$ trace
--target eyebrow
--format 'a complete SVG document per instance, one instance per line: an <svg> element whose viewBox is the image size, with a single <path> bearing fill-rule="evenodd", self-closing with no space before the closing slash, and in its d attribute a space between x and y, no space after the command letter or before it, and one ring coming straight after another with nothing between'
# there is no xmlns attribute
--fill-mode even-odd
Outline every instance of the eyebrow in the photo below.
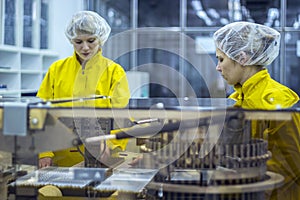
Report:
<svg viewBox="0 0 300 200"><path fill-rule="evenodd" d="M86 40L93 39L97 39L97 37L95 36L88 36L90 37L83 38L79 38L77 37L73 39L76 40L74 39L80 40Z"/></svg>

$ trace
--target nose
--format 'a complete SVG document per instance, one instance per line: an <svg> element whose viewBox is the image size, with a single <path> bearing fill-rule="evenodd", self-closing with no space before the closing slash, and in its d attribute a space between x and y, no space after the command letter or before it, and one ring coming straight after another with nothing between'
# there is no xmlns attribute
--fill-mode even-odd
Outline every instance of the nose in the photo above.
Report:
<svg viewBox="0 0 300 200"><path fill-rule="evenodd" d="M220 72L221 72L221 68L219 64L219 62L216 67L216 70Z"/></svg>
<svg viewBox="0 0 300 200"><path fill-rule="evenodd" d="M82 45L82 49L87 50L85 49L89 49L88 43L87 42L83 42Z"/></svg>

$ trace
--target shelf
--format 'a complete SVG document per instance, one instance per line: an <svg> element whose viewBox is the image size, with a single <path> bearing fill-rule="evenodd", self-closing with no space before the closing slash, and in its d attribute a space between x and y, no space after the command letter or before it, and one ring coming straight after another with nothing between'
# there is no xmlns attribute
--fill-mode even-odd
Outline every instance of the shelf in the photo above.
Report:
<svg viewBox="0 0 300 200"><path fill-rule="evenodd" d="M50 66L54 61L58 60L58 56L56 55L43 55L42 58L42 66L43 66L42 68L43 72L47 71Z"/></svg>
<svg viewBox="0 0 300 200"><path fill-rule="evenodd" d="M21 92L23 94L36 93L37 93L37 89L22 89Z"/></svg>
<svg viewBox="0 0 300 200"><path fill-rule="evenodd" d="M19 48L15 46L9 45L0 44L0 51L10 52L14 52L18 53L20 49Z"/></svg>
<svg viewBox="0 0 300 200"><path fill-rule="evenodd" d="M42 79L42 75L40 73L38 74L21 74L21 87L22 91L24 89L28 90L27 89L39 90L38 89L41 83Z"/></svg>
<svg viewBox="0 0 300 200"><path fill-rule="evenodd" d="M19 73L19 70L3 69L2 70L0 66L0 73L11 73L11 74L15 73Z"/></svg>
<svg viewBox="0 0 300 200"><path fill-rule="evenodd" d="M48 48L48 45L51 39L49 35L50 31L49 22L50 12L53 4L48 1L39 0L29 1L22 1L18 3L14 0L12 1L3 1L0 5L0 9L5 12L0 12L0 40L0 84L6 85L8 89L2 89L0 92L1 95L13 95L19 97L23 94L34 93L37 91L41 83L44 73L49 68L50 64L59 58L58 53ZM5 25L9 22L9 26Z"/></svg>
<svg viewBox="0 0 300 200"><path fill-rule="evenodd" d="M21 53L27 55L25 54L36 56L36 55L40 55L41 53L39 49L35 49L26 47L22 47L20 50Z"/></svg>
<svg viewBox="0 0 300 200"><path fill-rule="evenodd" d="M0 67L2 67L16 70L19 69L20 69L20 53L16 51L6 51L6 49L2 50L1 48L0 50L0 56L1 60Z"/></svg>
<svg viewBox="0 0 300 200"><path fill-rule="evenodd" d="M37 74L41 74L41 71L39 70L21 70L21 74L30 74L28 75L32 74L36 75Z"/></svg>
<svg viewBox="0 0 300 200"><path fill-rule="evenodd" d="M6 45L1 45L0 48L1 65L0 66L0 84L4 84L7 85L7 89L0 90L0 96L10 96L19 97L24 94L35 94L40 86L42 79L50 64L59 58L57 53L49 50L44 50L25 48L17 48L9 47Z"/></svg>
<svg viewBox="0 0 300 200"><path fill-rule="evenodd" d="M0 90L0 96L8 97L9 96L13 95L15 97L20 97L21 90Z"/></svg>

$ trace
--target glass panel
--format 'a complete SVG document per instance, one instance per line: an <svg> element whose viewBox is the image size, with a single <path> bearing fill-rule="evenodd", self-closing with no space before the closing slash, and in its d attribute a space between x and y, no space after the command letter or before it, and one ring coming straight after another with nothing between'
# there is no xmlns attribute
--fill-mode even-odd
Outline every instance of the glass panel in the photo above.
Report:
<svg viewBox="0 0 300 200"><path fill-rule="evenodd" d="M219 72L216 71L216 66L217 62L214 42L211 35L212 33L207 32L207 33L200 32L198 33L193 33L188 35L190 39L185 41L185 61L183 64L184 73L186 78L196 94L200 98L205 98L210 97L214 98L217 97L221 97L225 98L228 94L232 92L231 87L225 84L225 82L221 76ZM188 97L191 94L187 94Z"/></svg>
<svg viewBox="0 0 300 200"><path fill-rule="evenodd" d="M131 57L133 52L132 52L122 55L116 59L114 61L122 66L125 71L129 71L132 66L130 63L131 63L130 60Z"/></svg>
<svg viewBox="0 0 300 200"><path fill-rule="evenodd" d="M4 20L3 20L4 18L3 13L4 15L3 11L4 11L3 7L4 5L4 1L0 1L0 8L1 12L0 17L0 44L4 43L3 42L4 28L3 24Z"/></svg>
<svg viewBox="0 0 300 200"><path fill-rule="evenodd" d="M283 81L281 81L281 77L280 75L282 71L282 70L280 63L281 56L280 54L282 53L279 53L278 57L268 66L266 67L268 70L272 78L279 82L283 83Z"/></svg>
<svg viewBox="0 0 300 200"><path fill-rule="evenodd" d="M188 27L195 27L204 28L202 33L193 33L189 31L191 37L198 42L205 42L207 38L211 38L213 33L217 28L234 21L250 21L274 27L280 27L280 11L281 1L277 0L222 0L218 1L204 0L186 0L186 4L182 4L180 0L138 0L136 4L129 0L119 6L120 2L112 1L89 1L91 6L90 9L98 8L106 17L115 15L108 13L110 7L117 12L121 8L128 8L127 16L133 15L137 14L138 27L180 27L185 30L180 21L180 6L186 5L186 16L183 16ZM164 80L169 85L174 84L177 88L175 93L170 91L166 93L162 92L161 84L157 90L156 85L153 80L159 82L163 78L158 78L154 80L155 75L159 77L164 71L152 69L157 67L156 63L169 66L185 77L198 97L206 97L208 92L211 93L210 88L215 88L214 86L222 86L222 82L218 79L214 82L204 79L214 74L219 74L215 72L215 64L212 64L212 70L207 72L202 72L203 68L200 69L187 61L181 59L178 55L168 51L164 48L172 46L168 37L157 37L149 34L146 38L138 37L136 45L137 50L117 58L127 71L137 66L146 65L153 65L145 71L149 72L152 86L150 90L150 96L154 97L171 96L176 94L189 95L189 91L184 91L186 88L181 79L176 79L168 78L170 73L165 73ZM282 73L285 69L281 67L280 59L284 59L284 55L280 54L279 56L268 68L271 75L275 80L283 82ZM183 52L188 53L190 51L197 55L197 49L192 48L195 44L188 46L180 39L176 37L178 47ZM207 63L208 57L204 57L201 53L197 56L201 63ZM225 86L226 96L232 92L232 86ZM209 52L210 56L216 63L215 56L215 52ZM161 42L162 49L151 48ZM143 45L146 41L151 43L151 47L147 48ZM206 46L207 50L211 51L214 45L208 42L210 46ZM133 13L129 12L131 6L134 8ZM123 32L116 29L112 32ZM212 27L214 28L205 30L206 27ZM100 7L97 3L102 2ZM137 9L132 6L138 5ZM184 50L181 45L185 45Z"/></svg>
<svg viewBox="0 0 300 200"><path fill-rule="evenodd" d="M185 96L192 96L196 95L196 97L207 98L211 96L210 92L208 88L209 85L213 85L211 83L207 83L203 78L203 75L197 66L192 65L189 63L185 62L183 66L183 69L184 67L186 73L185 77L187 80L187 81L191 86L193 90L186 94ZM212 79L210 80L214 80L216 79Z"/></svg>
<svg viewBox="0 0 300 200"><path fill-rule="evenodd" d="M16 43L15 32L16 16L16 13L15 0L5 0L5 27L4 40L4 44L13 45L17 44Z"/></svg>
<svg viewBox="0 0 300 200"><path fill-rule="evenodd" d="M299 1L291 0L287 0L287 4L286 19L286 26L289 27L294 27L295 29L299 29L300 27L300 8Z"/></svg>
<svg viewBox="0 0 300 200"><path fill-rule="evenodd" d="M236 21L250 21L271 26L280 26L280 1L278 0L273 1L273 0L221 0L217 1L205 0L187 0L187 27L199 27L216 26L220 26Z"/></svg>
<svg viewBox="0 0 300 200"><path fill-rule="evenodd" d="M280 0L246 0L244 5L247 10L248 10L251 17L256 23L264 24L271 27L279 27L280 25Z"/></svg>
<svg viewBox="0 0 300 200"><path fill-rule="evenodd" d="M48 49L48 35L49 15L48 17L49 9L48 0L42 0L41 2L40 25L40 49Z"/></svg>
<svg viewBox="0 0 300 200"><path fill-rule="evenodd" d="M179 21L180 11L180 0L142 0L138 1L138 27L179 27L180 25Z"/></svg>
<svg viewBox="0 0 300 200"><path fill-rule="evenodd" d="M217 26L221 26L225 24L229 23L228 9L228 5L227 0L212 1L210 0L187 0L187 26L190 27L196 27Z"/></svg>
<svg viewBox="0 0 300 200"><path fill-rule="evenodd" d="M33 0L24 0L24 7L23 24L23 46L26 47L31 47L33 46L32 42L33 28Z"/></svg>
<svg viewBox="0 0 300 200"><path fill-rule="evenodd" d="M139 49L137 53L138 67L138 71L147 72L150 78L149 93L149 97L175 97L180 95L179 87L180 83L180 77L178 73L179 67L179 59L178 55L176 55L167 51L151 48L146 49Z"/></svg>
<svg viewBox="0 0 300 200"><path fill-rule="evenodd" d="M300 33L298 32L289 32L291 33L287 33L285 38L286 44L286 54L285 52L286 60L286 85L295 91L299 96L300 94L300 86L299 88L300 82L300 77L299 79L300 70L299 66L300 60Z"/></svg>
<svg viewBox="0 0 300 200"><path fill-rule="evenodd" d="M93 3L94 9L91 9L99 13L100 15L106 19L112 28L122 28L120 29L129 28L130 26L131 19L130 4L130 0L125 0L119 1L121 0L116 0L104 1L94 0Z"/></svg>
<svg viewBox="0 0 300 200"><path fill-rule="evenodd" d="M179 52L180 48L180 36L177 32L167 31L163 31L155 29L150 29L150 30L138 32L137 37L137 70L139 71L148 72L150 80L150 84L149 88L150 92L149 97L173 97L181 95L180 86L182 75L179 70L180 60Z"/></svg>
<svg viewBox="0 0 300 200"><path fill-rule="evenodd" d="M132 40L132 36L130 33L126 34L127 33L122 34L122 32L118 33L119 32L112 32L104 45L102 49L103 51L103 55L121 65L124 69L126 71L130 70L133 65L131 62L132 52L131 46Z"/></svg>

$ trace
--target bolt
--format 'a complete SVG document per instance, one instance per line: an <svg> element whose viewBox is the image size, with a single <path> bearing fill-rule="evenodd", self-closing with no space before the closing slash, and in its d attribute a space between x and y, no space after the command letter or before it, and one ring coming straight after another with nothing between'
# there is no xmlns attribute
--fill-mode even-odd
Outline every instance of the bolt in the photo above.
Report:
<svg viewBox="0 0 300 200"><path fill-rule="evenodd" d="M39 121L37 118L33 118L31 121L33 125L37 125Z"/></svg>

